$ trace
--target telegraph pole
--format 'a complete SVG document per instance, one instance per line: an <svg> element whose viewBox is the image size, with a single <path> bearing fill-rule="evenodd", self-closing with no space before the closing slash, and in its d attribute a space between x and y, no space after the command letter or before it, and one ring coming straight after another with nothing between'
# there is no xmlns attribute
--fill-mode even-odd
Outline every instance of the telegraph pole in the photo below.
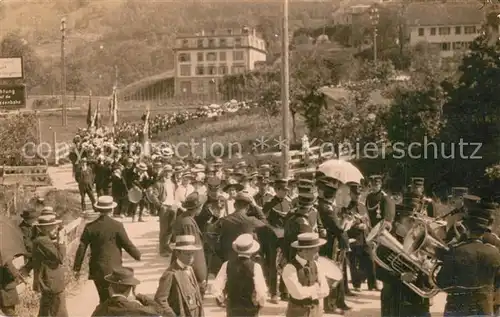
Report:
<svg viewBox="0 0 500 317"><path fill-rule="evenodd" d="M289 0L283 0L283 8L282 43L282 68L281 72L282 78L282 90L281 94L282 112L282 138L281 142L282 150L282 165L283 177L287 178L289 175L289 147L290 143L289 118L290 117L289 110L289 46L288 23L289 4Z"/></svg>
<svg viewBox="0 0 500 317"><path fill-rule="evenodd" d="M65 55L65 48L66 26L66 18L61 18L61 24L60 28L61 32L61 83L62 117L62 124L65 128L67 125L67 115L66 92L66 78Z"/></svg>

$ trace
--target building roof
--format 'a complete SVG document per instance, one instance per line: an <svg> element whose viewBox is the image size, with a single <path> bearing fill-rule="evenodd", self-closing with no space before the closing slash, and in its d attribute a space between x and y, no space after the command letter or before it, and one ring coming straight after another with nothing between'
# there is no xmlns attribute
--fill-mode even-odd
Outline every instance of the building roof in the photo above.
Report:
<svg viewBox="0 0 500 317"><path fill-rule="evenodd" d="M170 71L144 78L130 84L122 88L120 88L120 95L129 95L134 93L141 89L145 88L161 81L168 79L174 78L175 72L175 70L170 70Z"/></svg>
<svg viewBox="0 0 500 317"><path fill-rule="evenodd" d="M480 10L480 5L476 4L462 3L446 3L437 2L433 3L412 3L408 5L406 15L409 26L436 26L441 25L445 26L452 25L474 25L481 24L484 20L484 10Z"/></svg>

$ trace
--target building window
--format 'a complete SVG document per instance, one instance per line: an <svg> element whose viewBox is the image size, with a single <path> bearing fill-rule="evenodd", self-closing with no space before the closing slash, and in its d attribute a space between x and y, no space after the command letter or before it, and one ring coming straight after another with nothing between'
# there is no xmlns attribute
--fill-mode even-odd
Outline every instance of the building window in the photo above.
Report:
<svg viewBox="0 0 500 317"><path fill-rule="evenodd" d="M243 51L233 51L233 60L238 61L244 60L244 55Z"/></svg>
<svg viewBox="0 0 500 317"><path fill-rule="evenodd" d="M215 39L209 39L208 43L208 47L213 48L215 48Z"/></svg>
<svg viewBox="0 0 500 317"><path fill-rule="evenodd" d="M206 60L209 61L216 61L217 59L217 54L213 52L209 52L211 53L207 53L207 55Z"/></svg>
<svg viewBox="0 0 500 317"><path fill-rule="evenodd" d="M222 61L226 61L226 52L219 52L219 60Z"/></svg>
<svg viewBox="0 0 500 317"><path fill-rule="evenodd" d="M424 36L424 28L419 28L418 31L418 36Z"/></svg>
<svg viewBox="0 0 500 317"><path fill-rule="evenodd" d="M200 53L197 53L197 60L198 62L202 62L204 61L204 57L202 52L198 52Z"/></svg>
<svg viewBox="0 0 500 317"><path fill-rule="evenodd" d="M438 31L439 31L439 35L449 35L451 32L450 27L440 27Z"/></svg>
<svg viewBox="0 0 500 317"><path fill-rule="evenodd" d="M240 38L236 38L235 41L235 47L241 47L242 43L242 39Z"/></svg>
<svg viewBox="0 0 500 317"><path fill-rule="evenodd" d="M219 39L219 46L221 47L225 47L227 46L227 42L226 39Z"/></svg>
<svg viewBox="0 0 500 317"><path fill-rule="evenodd" d="M443 42L445 43L441 43L441 50L444 51L450 51L451 49L451 43L449 42Z"/></svg>
<svg viewBox="0 0 500 317"><path fill-rule="evenodd" d="M208 75L215 75L217 74L217 70L215 66L209 66L208 69Z"/></svg>
<svg viewBox="0 0 500 317"><path fill-rule="evenodd" d="M205 70L203 66L197 66L196 69L196 75L203 75L205 74Z"/></svg>
<svg viewBox="0 0 500 317"><path fill-rule="evenodd" d="M221 66L219 66L219 73L220 75L224 75L228 74L228 70L227 66L223 65Z"/></svg>
<svg viewBox="0 0 500 317"><path fill-rule="evenodd" d="M464 29L464 34L475 34L476 32L476 27L474 26L465 26Z"/></svg>
<svg viewBox="0 0 500 317"><path fill-rule="evenodd" d="M182 47L184 48L188 48L189 44L189 41L186 39L185 38L182 42Z"/></svg>
<svg viewBox="0 0 500 317"><path fill-rule="evenodd" d="M200 93L204 93L205 89L204 81L202 80L201 80L197 82L197 92Z"/></svg>
<svg viewBox="0 0 500 317"><path fill-rule="evenodd" d="M430 28L430 35L436 35L436 28Z"/></svg>
<svg viewBox="0 0 500 317"><path fill-rule="evenodd" d="M184 53L180 53L178 57L178 61L181 62L190 62L190 54Z"/></svg>
<svg viewBox="0 0 500 317"><path fill-rule="evenodd" d="M191 65L181 65L180 68L180 76L191 76Z"/></svg>
<svg viewBox="0 0 500 317"><path fill-rule="evenodd" d="M204 47L204 43L203 39L198 39L197 42L197 46L198 48L202 48Z"/></svg>
<svg viewBox="0 0 500 317"><path fill-rule="evenodd" d="M456 26L455 29L455 34L460 35L461 33L461 26Z"/></svg>
<svg viewBox="0 0 500 317"><path fill-rule="evenodd" d="M232 74L241 74L245 72L245 66L243 65L233 65L231 71Z"/></svg>
<svg viewBox="0 0 500 317"><path fill-rule="evenodd" d="M464 47L463 42L454 42L453 45L453 50L462 50Z"/></svg>

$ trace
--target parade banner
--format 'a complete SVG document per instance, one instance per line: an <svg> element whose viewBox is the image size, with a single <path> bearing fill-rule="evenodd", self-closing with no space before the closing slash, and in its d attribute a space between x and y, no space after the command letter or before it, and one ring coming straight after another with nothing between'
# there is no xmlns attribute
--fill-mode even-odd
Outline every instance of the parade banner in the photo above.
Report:
<svg viewBox="0 0 500 317"><path fill-rule="evenodd" d="M16 110L21 109L26 107L26 85L0 85L0 110L6 111L7 110Z"/></svg>

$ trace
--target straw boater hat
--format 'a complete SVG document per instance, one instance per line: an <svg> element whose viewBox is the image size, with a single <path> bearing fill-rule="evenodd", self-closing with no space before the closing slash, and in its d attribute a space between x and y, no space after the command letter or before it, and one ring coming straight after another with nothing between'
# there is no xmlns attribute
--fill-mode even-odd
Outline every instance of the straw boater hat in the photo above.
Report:
<svg viewBox="0 0 500 317"><path fill-rule="evenodd" d="M260 248L260 244L256 241L254 239L252 235L250 234L243 234L239 236L238 236L232 244L232 247L235 252L242 255L250 255L256 253Z"/></svg>
<svg viewBox="0 0 500 317"><path fill-rule="evenodd" d="M36 225L40 227L41 226L45 226L58 225L63 222L61 221L63 220L56 219L56 216L54 215L42 215L37 218Z"/></svg>
<svg viewBox="0 0 500 317"><path fill-rule="evenodd" d="M103 196L99 197L97 202L94 205L95 209L98 211L103 212L107 212L113 209L117 206L117 205L116 201L115 203L112 196Z"/></svg>
<svg viewBox="0 0 500 317"><path fill-rule="evenodd" d="M108 283L121 285L128 286L135 286L141 283L140 282L140 281L134 277L134 272L132 268L124 267L120 268L113 269L113 272L110 274L105 276L104 278Z"/></svg>
<svg viewBox="0 0 500 317"><path fill-rule="evenodd" d="M171 249L175 250L188 251L195 251L200 250L203 248L201 246L197 245L196 244L196 240L194 236L192 235L178 235L180 236L176 236L175 244L171 244Z"/></svg>
<svg viewBox="0 0 500 317"><path fill-rule="evenodd" d="M41 211L41 214L39 215L56 215L56 213L53 208L54 207L48 206L44 207Z"/></svg>
<svg viewBox="0 0 500 317"><path fill-rule="evenodd" d="M138 164L137 167L138 169L142 171L146 171L148 169L147 165L143 162L142 162Z"/></svg>
<svg viewBox="0 0 500 317"><path fill-rule="evenodd" d="M294 241L291 245L293 248L300 249L312 248L321 246L325 244L326 244L326 240L320 238L318 234L316 233L303 233L298 235L297 241Z"/></svg>

